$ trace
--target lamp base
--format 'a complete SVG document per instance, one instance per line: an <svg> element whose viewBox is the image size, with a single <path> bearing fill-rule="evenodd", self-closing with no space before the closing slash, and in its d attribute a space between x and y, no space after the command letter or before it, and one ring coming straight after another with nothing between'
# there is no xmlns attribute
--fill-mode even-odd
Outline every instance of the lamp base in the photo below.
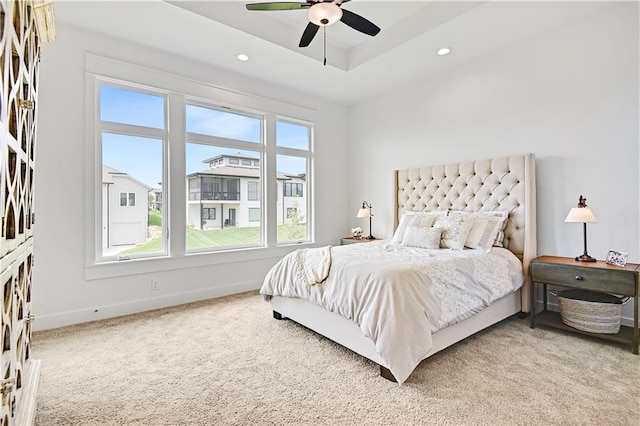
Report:
<svg viewBox="0 0 640 426"><path fill-rule="evenodd" d="M377 238L371 235L370 235L365 238L368 240L374 240Z"/></svg>
<svg viewBox="0 0 640 426"><path fill-rule="evenodd" d="M585 253L585 254L582 255L574 258L576 261L591 262L596 262L597 260L597 259L592 257Z"/></svg>

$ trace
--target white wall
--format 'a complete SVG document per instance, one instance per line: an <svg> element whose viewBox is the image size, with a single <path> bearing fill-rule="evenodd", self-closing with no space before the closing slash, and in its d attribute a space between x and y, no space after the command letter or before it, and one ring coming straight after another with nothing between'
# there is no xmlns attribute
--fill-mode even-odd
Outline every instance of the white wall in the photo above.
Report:
<svg viewBox="0 0 640 426"><path fill-rule="evenodd" d="M266 272L280 257L299 246L256 250L246 253L225 253L194 255L183 259L157 260L141 274L133 263L120 263L115 277L96 279L85 262L85 205L94 201L85 199L85 180L94 178L85 172L85 151L92 142L85 139L85 52L91 53L167 72L243 93L303 106L317 111L317 123L315 133L315 178L318 183L315 195L316 236L318 245L335 244L348 228L348 219L334 212L347 210L346 165L346 108L331 102L221 70L122 40L113 39L65 25L60 23L57 27L58 38L54 43L43 46L40 76L37 164L35 178L36 211L33 310L38 319L34 328L42 329L161 307L259 288ZM159 291L151 291L151 280L158 280L160 287Z"/></svg>
<svg viewBox="0 0 640 426"><path fill-rule="evenodd" d="M391 237L393 230L393 170L412 167L534 152L537 158L538 254L573 256L582 254L582 225L564 223L564 218L582 193L599 222L588 226L589 253L602 260L610 249L628 252L630 262L640 262L639 165L639 54L638 3L634 2L502 50L459 67L448 73L412 82L385 95L354 105L350 110L349 158L359 158L350 167L348 220L351 226L364 225L355 218L356 207L365 199L374 206L373 235ZM624 314L630 316L630 303Z"/></svg>

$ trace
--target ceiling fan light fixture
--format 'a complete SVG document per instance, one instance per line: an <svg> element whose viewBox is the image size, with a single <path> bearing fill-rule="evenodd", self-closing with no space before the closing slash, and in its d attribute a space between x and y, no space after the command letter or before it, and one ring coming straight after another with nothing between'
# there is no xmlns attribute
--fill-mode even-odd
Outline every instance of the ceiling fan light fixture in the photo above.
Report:
<svg viewBox="0 0 640 426"><path fill-rule="evenodd" d="M309 8L308 15L309 21L318 26L329 26L341 20L343 14L342 9L338 5L331 3L326 3L322 2L313 5Z"/></svg>

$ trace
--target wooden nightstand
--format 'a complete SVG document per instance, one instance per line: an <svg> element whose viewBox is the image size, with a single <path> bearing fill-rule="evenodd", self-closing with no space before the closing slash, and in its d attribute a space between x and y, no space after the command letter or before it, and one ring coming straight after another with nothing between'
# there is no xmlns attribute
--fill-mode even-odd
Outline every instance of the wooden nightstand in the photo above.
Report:
<svg viewBox="0 0 640 426"><path fill-rule="evenodd" d="M638 354L639 344L639 333L638 329L639 313L639 281L640 265L634 264L628 264L624 267L610 265L602 261L590 263L576 261L572 258L549 256L543 256L535 259L531 262L531 276L532 280L531 291L532 308L531 315L531 329L540 324L547 326L626 344L631 344L633 354ZM547 300L547 285L550 285L580 289L632 297L634 304L634 327L622 326L617 334L604 334L594 333L578 330L563 323L559 312L548 311ZM543 284L543 310L536 314L535 297L536 283Z"/></svg>
<svg viewBox="0 0 640 426"><path fill-rule="evenodd" d="M344 245L361 243L365 243L369 242L378 241L377 239L366 239L365 237L361 238L347 237L341 238L340 245Z"/></svg>

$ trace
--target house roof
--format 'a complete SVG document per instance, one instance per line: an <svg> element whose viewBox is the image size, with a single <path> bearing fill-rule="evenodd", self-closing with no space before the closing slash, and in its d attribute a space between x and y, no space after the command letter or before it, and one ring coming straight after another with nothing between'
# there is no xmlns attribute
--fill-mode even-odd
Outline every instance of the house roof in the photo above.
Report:
<svg viewBox="0 0 640 426"><path fill-rule="evenodd" d="M259 160L259 157L247 155L239 153L235 154L223 154L219 155L206 159L201 162L206 163L208 163L214 160L222 158L235 158L244 159Z"/></svg>
<svg viewBox="0 0 640 426"><path fill-rule="evenodd" d="M102 184L114 184L113 176L118 176L130 179L135 182L145 187L149 192L153 189L152 187L131 176L126 173L110 167L103 165L102 174Z"/></svg>
<svg viewBox="0 0 640 426"><path fill-rule="evenodd" d="M187 178L190 178L200 176L221 176L244 177L253 177L259 179L260 177L260 169L256 168L230 167L228 166L209 168L208 170L187 175ZM284 173L278 172L277 179L284 180L289 180L293 177Z"/></svg>

